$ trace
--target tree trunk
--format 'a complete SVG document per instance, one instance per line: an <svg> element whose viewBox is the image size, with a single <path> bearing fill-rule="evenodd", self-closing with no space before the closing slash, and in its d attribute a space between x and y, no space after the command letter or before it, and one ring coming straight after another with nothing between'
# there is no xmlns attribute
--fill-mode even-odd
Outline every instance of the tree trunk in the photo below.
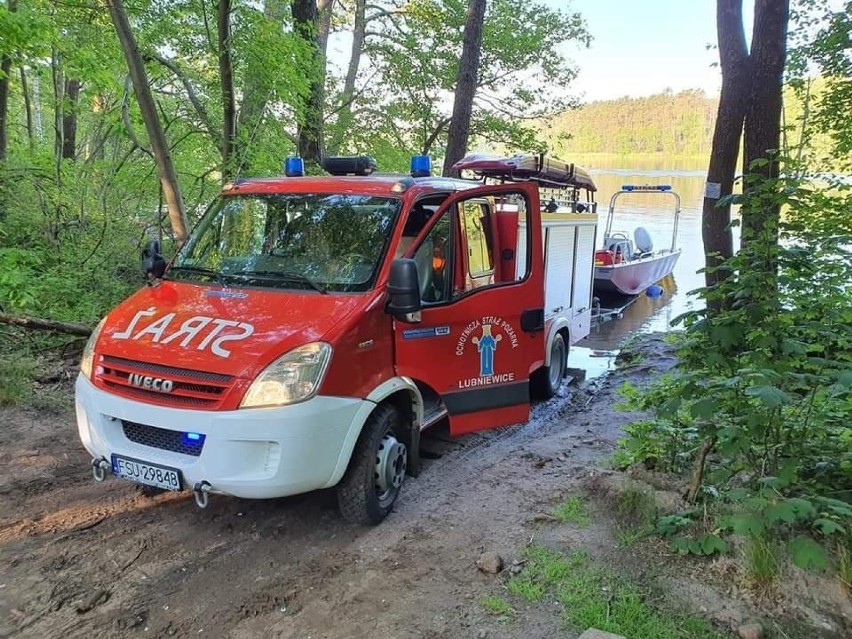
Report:
<svg viewBox="0 0 852 639"><path fill-rule="evenodd" d="M324 59L327 55L327 48L333 14L333 0L317 0L318 21L317 30L317 42Z"/></svg>
<svg viewBox="0 0 852 639"><path fill-rule="evenodd" d="M789 0L756 0L754 25L751 48L750 101L745 120L745 143L744 174L762 178L776 178L779 172L779 154L781 126L783 76L786 57L786 43L789 18ZM761 202L756 208L743 206L743 247L752 241L764 241L768 243L777 243L777 226L781 207L776 203ZM769 160L764 166L752 166L752 162L759 159ZM746 187L750 182L746 176ZM766 238L764 231L770 233Z"/></svg>
<svg viewBox="0 0 852 639"><path fill-rule="evenodd" d="M310 82L308 93L297 107L298 148L299 154L304 160L306 166L315 169L321 166L323 154L323 117L324 95L324 59L319 41L319 23L317 0L292 0L291 7L295 32L310 46L311 58L305 70Z"/></svg>
<svg viewBox="0 0 852 639"><path fill-rule="evenodd" d="M4 166L7 157L8 137L8 107L9 85L9 75L11 71L12 61L11 56L7 55L0 58L0 220L4 220L6 213L6 202L7 198L5 170ZM16 0L8 0L7 7L9 12L14 12L16 8Z"/></svg>
<svg viewBox="0 0 852 639"><path fill-rule="evenodd" d="M703 203L702 230L706 259L705 281L708 288L712 288L725 278L724 272L715 270L723 261L733 256L733 242L730 227L730 205L718 206L719 199L732 194L745 115L748 103L748 91L750 78L749 61L742 16L742 0L717 0L717 27L722 78L722 85L707 176L707 186ZM721 308L721 302L711 296L708 300L708 311L716 314Z"/></svg>
<svg viewBox="0 0 852 639"><path fill-rule="evenodd" d="M330 149L330 154L336 154L352 123L352 105L355 93L355 86L366 35L366 0L355 0L354 17L351 52L343 89L340 100L337 123Z"/></svg>
<svg viewBox="0 0 852 639"><path fill-rule="evenodd" d="M452 166L464 156L468 143L474 98L477 86L483 27L486 8L486 0L469 0L464 33L463 47L458 71L452 119L449 126L447 149L443 169L443 176L455 175Z"/></svg>
<svg viewBox="0 0 852 639"><path fill-rule="evenodd" d="M246 67L243 83L243 93L236 128L238 135L235 152L240 158L239 172L251 173L251 166L247 149L253 141L262 122L267 105L274 92L274 80L269 70L253 56L246 58ZM285 19L287 6L285 0L266 0L264 7L264 20L272 22L279 30Z"/></svg>
<svg viewBox="0 0 852 639"><path fill-rule="evenodd" d="M34 151L35 145L35 133L34 129L32 104L26 72L25 68L21 65L20 70L21 90L24 102L25 117L28 141L30 152Z"/></svg>
<svg viewBox="0 0 852 639"><path fill-rule="evenodd" d="M174 235L178 245L182 244L186 239L189 225L181 196L176 172L173 165L170 153L154 102L141 56L124 9L122 0L105 0L124 54L150 142L167 206Z"/></svg>
<svg viewBox="0 0 852 639"><path fill-rule="evenodd" d="M76 79L66 79L64 89L64 97L62 105L62 150L61 157L65 159L75 160L76 156L77 107L80 88L80 80Z"/></svg>
<svg viewBox="0 0 852 639"><path fill-rule="evenodd" d="M4 162L7 156L8 138L8 107L9 85L12 62L11 55L4 55L0 61L0 162ZM7 9L11 13L16 11L17 0L8 0Z"/></svg>
<svg viewBox="0 0 852 639"><path fill-rule="evenodd" d="M233 166L235 161L236 137L236 108L234 90L230 35L231 0L218 0L218 57L222 97L223 119L222 154L222 174L225 181L231 178L237 167Z"/></svg>
<svg viewBox="0 0 852 639"><path fill-rule="evenodd" d="M11 71L11 58L5 55L0 63L0 163L6 159L7 154L8 108L9 82L9 74Z"/></svg>
<svg viewBox="0 0 852 639"><path fill-rule="evenodd" d="M28 329L47 330L85 337L91 334L92 328L82 325L35 318L9 315L10 314L0 313L0 323L20 326Z"/></svg>
<svg viewBox="0 0 852 639"><path fill-rule="evenodd" d="M57 168L62 157L64 146L63 133L64 135L63 120L63 111L65 86L61 55L58 50L54 47L51 56L51 69L54 99L54 155L55 156Z"/></svg>

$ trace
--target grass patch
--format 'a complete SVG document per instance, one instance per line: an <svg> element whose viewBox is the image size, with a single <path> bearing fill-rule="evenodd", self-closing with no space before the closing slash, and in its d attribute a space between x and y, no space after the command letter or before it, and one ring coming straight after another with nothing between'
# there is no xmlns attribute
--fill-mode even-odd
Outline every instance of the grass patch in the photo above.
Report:
<svg viewBox="0 0 852 639"><path fill-rule="evenodd" d="M587 505L584 499L578 496L571 496L553 511L553 517L563 523L572 523L584 527L590 524L590 520Z"/></svg>
<svg viewBox="0 0 852 639"><path fill-rule="evenodd" d="M619 517L625 527L634 530L642 530L651 529L657 517L657 509L652 495L648 492L639 488L630 487L619 494L616 500L616 506Z"/></svg>
<svg viewBox="0 0 852 639"><path fill-rule="evenodd" d="M634 528L632 527L625 527L623 528L619 528L616 534L616 539L620 547L630 547L651 534L652 530L647 527Z"/></svg>
<svg viewBox="0 0 852 639"><path fill-rule="evenodd" d="M32 393L32 377L36 369L35 362L29 357L2 357L0 361L0 406L6 405L10 406L22 404Z"/></svg>
<svg viewBox="0 0 852 639"><path fill-rule="evenodd" d="M566 621L572 626L581 629L592 627L637 639L721 639L722 635L716 632L707 620L649 603L643 593L621 576L612 574L593 565L585 554L577 553L567 556L541 546L533 546L527 549L527 563L523 572L508 581L509 592L541 592L537 596L551 595L562 604Z"/></svg>
<svg viewBox="0 0 852 639"><path fill-rule="evenodd" d="M777 546L772 541L760 536L751 536L747 541L743 554L745 570L750 583L759 591L764 592L771 590L774 586L780 572Z"/></svg>
<svg viewBox="0 0 852 639"><path fill-rule="evenodd" d="M524 578L519 578L508 581L507 588L510 594L521 597L527 601L532 602L539 600L544 595L544 587L540 584L530 579Z"/></svg>
<svg viewBox="0 0 852 639"><path fill-rule="evenodd" d="M487 611L497 615L504 621L510 619L515 612L509 603L503 598L496 596L488 596L480 601L480 605Z"/></svg>

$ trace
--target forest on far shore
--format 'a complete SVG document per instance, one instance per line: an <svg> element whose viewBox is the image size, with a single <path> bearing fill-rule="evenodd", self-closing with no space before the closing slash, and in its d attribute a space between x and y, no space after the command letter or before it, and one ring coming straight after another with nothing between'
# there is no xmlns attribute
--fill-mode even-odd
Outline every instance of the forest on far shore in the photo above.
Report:
<svg viewBox="0 0 852 639"><path fill-rule="evenodd" d="M626 96L617 99L591 102L542 121L540 130L550 149L557 155L569 156L579 154L614 154L618 155L659 154L670 156L709 158L718 105L718 95L709 96L698 88L675 93L670 90L647 96L636 97ZM825 90L825 81L819 78L813 81L809 92L796 92L788 87L784 95L784 123L788 146L797 145L807 111L806 104L820 100ZM817 134L810 139L808 146L814 154L821 157L831 166L830 142L825 135Z"/></svg>

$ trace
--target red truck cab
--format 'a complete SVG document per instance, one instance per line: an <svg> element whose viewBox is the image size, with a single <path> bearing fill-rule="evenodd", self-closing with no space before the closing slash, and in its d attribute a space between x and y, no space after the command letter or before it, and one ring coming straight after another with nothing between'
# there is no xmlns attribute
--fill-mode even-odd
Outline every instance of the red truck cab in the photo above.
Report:
<svg viewBox="0 0 852 639"><path fill-rule="evenodd" d="M246 498L272 498L336 486L342 514L351 521L380 522L391 510L405 476L418 474L420 431L446 417L453 435L521 422L529 417L531 377L552 394L563 380L567 343L571 327L545 318L545 238L537 180L485 185L480 181L440 178L372 175L372 166L361 158L341 158L330 164L336 176L238 180L224 188L169 265L159 260L149 284L116 307L102 320L86 347L76 388L76 409L80 440L91 454L94 476L101 481L108 472L160 489L191 490L202 507L212 492Z"/></svg>

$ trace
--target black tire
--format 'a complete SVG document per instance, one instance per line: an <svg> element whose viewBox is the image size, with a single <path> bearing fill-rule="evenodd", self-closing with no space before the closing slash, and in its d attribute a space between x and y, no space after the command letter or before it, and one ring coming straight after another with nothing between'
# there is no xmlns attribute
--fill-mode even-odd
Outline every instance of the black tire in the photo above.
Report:
<svg viewBox="0 0 852 639"><path fill-rule="evenodd" d="M550 365L542 367L533 374L531 381L533 395L538 399L547 400L556 395L564 380L567 364L567 358L568 350L563 337L561 333L557 333L551 345Z"/></svg>
<svg viewBox="0 0 852 639"><path fill-rule="evenodd" d="M401 483L405 473L407 461L405 446L397 439L402 427L402 417L397 407L387 404L378 407L370 416L364 426L354 449L346 472L336 489L339 508L343 518L352 523L364 525L374 525L380 523L391 511L399 493ZM388 445L393 446L397 456L395 470L401 470L397 485L389 485L387 490L383 491L379 483L377 468L378 461ZM401 450L402 456L400 460L398 455Z"/></svg>

